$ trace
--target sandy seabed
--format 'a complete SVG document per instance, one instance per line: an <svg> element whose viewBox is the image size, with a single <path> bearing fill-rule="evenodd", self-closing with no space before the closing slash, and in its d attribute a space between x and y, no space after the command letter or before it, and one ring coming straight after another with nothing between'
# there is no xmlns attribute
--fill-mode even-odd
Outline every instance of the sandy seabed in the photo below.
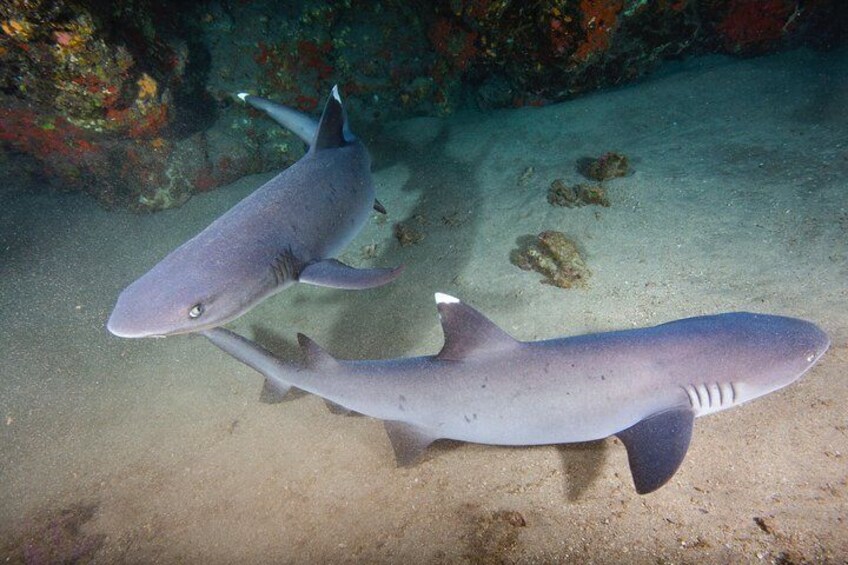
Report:
<svg viewBox="0 0 848 565"><path fill-rule="evenodd" d="M138 216L103 212L82 195L31 194L6 187L0 196L0 350L0 559L12 562L368 562L795 563L848 561L848 150L848 52L800 51L751 61L709 58L673 65L640 84L553 106L387 124L368 138L379 197L390 213L386 221L375 216L340 259L359 266L407 264L403 278L383 289L351 293L299 285L271 298L229 326L285 356L293 354L295 332L304 332L341 358L384 358L437 352L442 338L433 300L434 290L458 295L522 341L649 325L694 315L739 310L791 315L816 321L832 338L831 350L800 382L751 404L697 420L689 455L668 485L645 497L634 493L623 446L615 440L559 447L503 448L444 442L432 447L420 464L398 470L380 421L330 414L317 397L301 394L279 405L258 402L262 379L197 336L125 341L107 334L104 323L120 290L269 177L252 177L166 213ZM561 230L578 242L592 272L587 288L565 290L539 283L540 276L517 269L508 258L519 237L545 230ZM578 161L612 150L629 155L633 173L605 183L611 207L554 208L545 201L550 181L579 182ZM407 221L425 235L419 244L401 248L391 233L396 221Z"/></svg>

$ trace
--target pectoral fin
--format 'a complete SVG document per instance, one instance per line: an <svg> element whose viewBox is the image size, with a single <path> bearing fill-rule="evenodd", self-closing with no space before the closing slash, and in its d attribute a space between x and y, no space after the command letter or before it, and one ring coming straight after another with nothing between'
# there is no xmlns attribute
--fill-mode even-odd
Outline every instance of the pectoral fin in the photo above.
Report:
<svg viewBox="0 0 848 565"><path fill-rule="evenodd" d="M386 420L384 426L393 448L398 466L402 467L411 465L425 451L427 447L437 439L425 431L412 425L403 422Z"/></svg>
<svg viewBox="0 0 848 565"><path fill-rule="evenodd" d="M655 491L666 483L675 473L685 457L691 438L694 414L690 408L677 408L653 415L616 434L626 447L631 473L638 494L645 494Z"/></svg>
<svg viewBox="0 0 848 565"><path fill-rule="evenodd" d="M379 287L393 281L401 274L403 267L398 267L386 269L359 269L346 265L335 259L326 259L321 261L307 265L300 273L298 278L299 282L320 286L343 289L356 290Z"/></svg>

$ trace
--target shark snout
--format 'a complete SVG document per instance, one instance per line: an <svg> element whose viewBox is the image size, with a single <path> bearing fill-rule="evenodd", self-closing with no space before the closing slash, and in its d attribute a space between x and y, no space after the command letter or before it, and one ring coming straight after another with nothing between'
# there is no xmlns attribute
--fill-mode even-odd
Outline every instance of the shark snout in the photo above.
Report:
<svg viewBox="0 0 848 565"><path fill-rule="evenodd" d="M805 360L812 365L827 351L831 343L829 336L820 328L816 325L810 322L804 321L803 323L807 325L806 331L804 332L807 345L807 354Z"/></svg>
<svg viewBox="0 0 848 565"><path fill-rule="evenodd" d="M123 338L136 338L161 337L196 332L220 326L241 315L245 310L244 305L237 301L219 300L209 295L204 299L196 298L197 294L193 293L189 294L177 292L167 293L158 292L136 282L121 293L106 324L107 330L113 335Z"/></svg>
<svg viewBox="0 0 848 565"><path fill-rule="evenodd" d="M161 299L157 300L156 295L140 292L137 283L125 289L118 298L115 306L106 323L106 327L109 332L117 337L128 338L161 337L175 333L179 333L181 329L181 316L172 305L163 303Z"/></svg>
<svg viewBox="0 0 848 565"><path fill-rule="evenodd" d="M112 334L118 337L125 338L136 338L149 337L161 335L144 328L133 322L133 317L124 310L116 307L107 321L106 326L107 330Z"/></svg>

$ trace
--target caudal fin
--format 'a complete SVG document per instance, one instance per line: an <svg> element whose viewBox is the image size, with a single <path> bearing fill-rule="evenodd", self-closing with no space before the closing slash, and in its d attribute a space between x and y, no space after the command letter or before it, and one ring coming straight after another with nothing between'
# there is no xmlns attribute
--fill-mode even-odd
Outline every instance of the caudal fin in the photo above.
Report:
<svg viewBox="0 0 848 565"><path fill-rule="evenodd" d="M286 374L300 369L295 365L279 360L263 347L225 328L217 327L199 332L221 350L264 375L266 379L265 387L263 391L263 399L267 402L279 402L287 393L291 387L291 383L286 379Z"/></svg>
<svg viewBox="0 0 848 565"><path fill-rule="evenodd" d="M280 125L289 130L300 138L308 145L313 143L318 129L318 124L314 118L289 107L274 102L261 97L251 95L247 93L240 93L236 96L244 102L255 108L264 112Z"/></svg>

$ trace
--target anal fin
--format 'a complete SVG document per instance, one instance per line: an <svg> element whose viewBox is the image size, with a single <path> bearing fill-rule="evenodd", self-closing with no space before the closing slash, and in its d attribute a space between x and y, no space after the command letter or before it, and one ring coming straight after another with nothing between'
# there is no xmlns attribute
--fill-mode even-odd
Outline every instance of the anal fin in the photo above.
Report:
<svg viewBox="0 0 848 565"><path fill-rule="evenodd" d="M339 404L326 399L324 399L325 405L331 414L337 415L350 416L355 416L360 414Z"/></svg>
<svg viewBox="0 0 848 565"><path fill-rule="evenodd" d="M384 426L389 438L394 451L397 464L400 467L408 466L415 462L431 443L437 439L425 431L413 425L398 421L386 420Z"/></svg>
<svg viewBox="0 0 848 565"><path fill-rule="evenodd" d="M266 378L259 398L260 402L268 404L274 404L282 402L292 387L284 386L281 383L272 381Z"/></svg>
<svg viewBox="0 0 848 565"><path fill-rule="evenodd" d="M401 274L403 267L388 268L382 269L358 269L347 265L335 259L326 259L308 265L301 271L298 278L299 282L319 286L352 290L358 290L378 287L393 281Z"/></svg>
<svg viewBox="0 0 848 565"><path fill-rule="evenodd" d="M626 447L630 469L636 490L640 494L646 494L655 491L666 483L675 473L685 457L691 439L694 417L693 410L681 407L655 414L616 434Z"/></svg>

